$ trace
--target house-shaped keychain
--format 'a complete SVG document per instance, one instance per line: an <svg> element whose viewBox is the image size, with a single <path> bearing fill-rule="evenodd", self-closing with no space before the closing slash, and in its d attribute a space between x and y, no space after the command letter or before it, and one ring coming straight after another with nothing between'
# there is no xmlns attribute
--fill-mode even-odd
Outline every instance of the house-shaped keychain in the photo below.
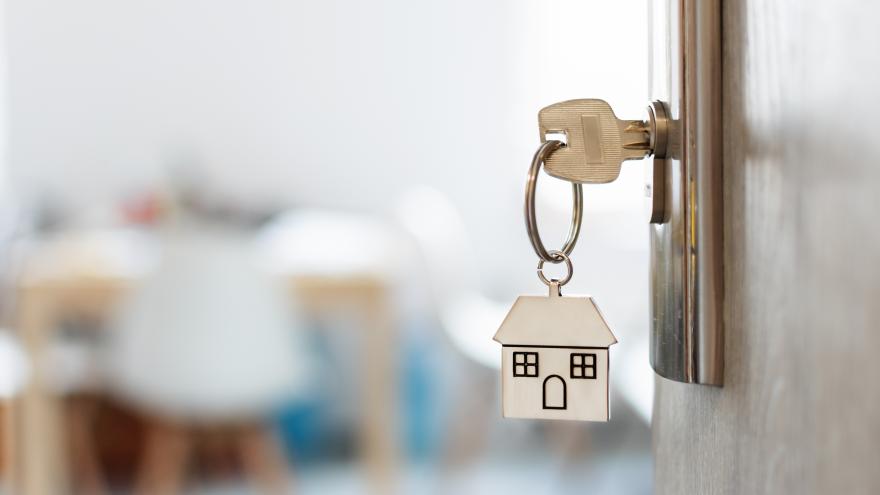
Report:
<svg viewBox="0 0 880 495"><path fill-rule="evenodd" d="M609 417L608 385L609 381L609 347L617 341L592 299L588 297L563 297L551 290L549 297L535 296L522 296L518 298L494 337L502 346L502 389L504 417L596 421L607 421Z"/></svg>

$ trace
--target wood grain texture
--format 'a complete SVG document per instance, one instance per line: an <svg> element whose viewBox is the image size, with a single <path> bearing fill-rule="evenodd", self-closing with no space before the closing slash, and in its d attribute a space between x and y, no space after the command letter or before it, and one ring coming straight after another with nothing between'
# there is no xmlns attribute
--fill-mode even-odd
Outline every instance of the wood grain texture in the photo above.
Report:
<svg viewBox="0 0 880 495"><path fill-rule="evenodd" d="M725 155L725 385L723 389L685 385L657 378L654 425L656 491L661 494L880 493L880 384L880 222L880 151L873 123L880 113L876 92L880 85L880 30L876 29L880 4L853 1L785 0L724 1L723 24Z"/></svg>

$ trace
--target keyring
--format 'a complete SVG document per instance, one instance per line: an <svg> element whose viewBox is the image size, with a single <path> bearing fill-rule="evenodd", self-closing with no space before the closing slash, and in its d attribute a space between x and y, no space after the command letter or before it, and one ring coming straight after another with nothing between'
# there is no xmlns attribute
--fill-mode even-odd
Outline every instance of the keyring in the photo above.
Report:
<svg viewBox="0 0 880 495"><path fill-rule="evenodd" d="M581 184L572 183L573 202L572 217L567 239L561 250L548 252L543 244L538 231L535 209L535 196L538 172L547 158L564 144L557 140L549 140L541 144L534 156L528 173L525 194L525 218L528 235L535 252L543 262L560 263L570 255L577 241L582 223L583 201L582 188ZM559 253L563 256L551 254L551 253ZM566 280L570 279L570 275Z"/></svg>
<svg viewBox="0 0 880 495"><path fill-rule="evenodd" d="M553 288L553 284L556 284L561 287L568 283L571 279L573 274L573 267L570 258L562 252L553 250L549 252L550 255L557 257L560 261L564 261L567 269L567 275L561 280L552 279L548 280L543 272L543 267L546 260L540 259L537 266L537 273L540 280L549 287Z"/></svg>

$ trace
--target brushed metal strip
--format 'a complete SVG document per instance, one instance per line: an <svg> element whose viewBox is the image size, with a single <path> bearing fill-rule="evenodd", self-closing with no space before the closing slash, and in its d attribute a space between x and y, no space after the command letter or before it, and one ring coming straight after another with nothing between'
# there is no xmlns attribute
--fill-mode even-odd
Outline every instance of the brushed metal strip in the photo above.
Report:
<svg viewBox="0 0 880 495"><path fill-rule="evenodd" d="M665 212L660 223L651 224L651 365L660 376L676 381L721 386L723 382L723 263L721 75L721 0L665 0L651 3L651 99L668 102L670 117L669 149L665 159L655 158L655 166L666 170L661 183Z"/></svg>

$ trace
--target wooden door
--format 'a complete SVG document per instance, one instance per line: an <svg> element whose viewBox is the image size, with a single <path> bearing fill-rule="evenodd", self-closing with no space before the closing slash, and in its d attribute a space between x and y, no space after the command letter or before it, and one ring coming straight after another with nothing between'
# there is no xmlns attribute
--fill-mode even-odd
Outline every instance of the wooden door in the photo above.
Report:
<svg viewBox="0 0 880 495"><path fill-rule="evenodd" d="M724 145L725 383L723 388L686 385L656 378L654 441L656 492L662 494L769 494L880 493L880 455L876 446L880 435L880 223L880 150L875 123L880 115L880 54L880 5L872 2L795 0L723 1Z"/></svg>

